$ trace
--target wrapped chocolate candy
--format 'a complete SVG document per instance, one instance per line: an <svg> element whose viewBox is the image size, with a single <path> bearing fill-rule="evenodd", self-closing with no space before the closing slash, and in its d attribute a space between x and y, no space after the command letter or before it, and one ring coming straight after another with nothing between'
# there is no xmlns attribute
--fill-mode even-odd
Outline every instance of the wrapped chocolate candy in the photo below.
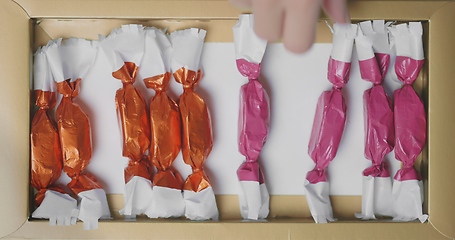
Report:
<svg viewBox="0 0 455 240"><path fill-rule="evenodd" d="M253 17L251 14L240 15L239 20L233 28L237 67L239 71L243 76L248 78L248 82L241 87L240 96L239 131L239 152L246 157L246 161L238 168L237 173L242 189L239 195L240 212L244 219L250 219L254 220L267 218L269 211L269 195L264 180L263 174L258 163L258 158L268 135L270 119L269 99L267 94L262 85L258 80L260 73L260 64L266 48L267 42L261 39L254 33L253 26Z"/></svg>
<svg viewBox="0 0 455 240"><path fill-rule="evenodd" d="M218 211L215 196L209 180L204 171L204 163L212 149L212 131L210 115L206 104L203 98L193 90L203 76L200 70L200 60L206 31L193 28L172 32L170 36L173 47L171 66L175 80L183 85L184 92L180 97L178 105L181 113L182 129L182 148L183 158L186 164L190 165L192 169L192 174L188 176L184 184L185 216L192 220L199 220L218 219Z"/></svg>
<svg viewBox="0 0 455 240"><path fill-rule="evenodd" d="M134 219L137 214L144 214L149 206L152 199L151 170L147 155L147 152L150 146L150 125L146 103L140 91L134 87L137 73L144 54L144 31L142 25L124 25L120 28L114 29L107 38L102 39L100 45L112 66L112 76L123 84L121 89L117 90L115 98L118 117L121 128L123 139L123 156L129 158L129 162L124 171L125 185L125 192L124 196L125 202L124 208L119 213Z"/></svg>
<svg viewBox="0 0 455 240"><path fill-rule="evenodd" d="M367 168L363 172L362 209L362 214L356 214L357 217L365 220L372 219L376 219L376 215L383 216L393 216L392 182L388 168L388 164L384 160L385 155L393 150L395 137L394 135L393 112L391 99L386 94L382 83L387 72L390 61L390 50L387 26L383 20L368 21L361 22L359 26L358 34L355 40L361 76L364 80L371 82L373 86L365 91L363 96L364 100L364 112L365 142L364 153L366 158L372 162L372 166Z"/></svg>
<svg viewBox="0 0 455 240"><path fill-rule="evenodd" d="M57 83L58 92L62 95L62 99L56 111L56 116L63 157L64 171L71 178L71 182L67 185L72 192L79 197L80 202L78 218L84 222L84 229L96 229L98 226L98 219L110 219L110 214L105 192L100 184L94 176L85 171L86 168L90 161L92 152L91 139L91 132L89 120L87 116L81 108L72 100L78 96L80 88L81 80L85 77L94 61L97 51L97 46L98 42L81 39L72 38L62 42L60 39L51 42L46 52L46 56L54 79Z"/></svg>
<svg viewBox="0 0 455 240"><path fill-rule="evenodd" d="M333 85L332 90L326 91L321 94L318 101L308 148L308 152L310 156L316 164L314 169L307 173L304 187L307 200L312 216L316 223L326 223L327 221L334 221L331 204L329 196L329 183L327 175L327 168L330 162L335 158L341 138L343 133L346 120L346 105L341 90L348 83L350 72L350 66L353 44L357 29L357 25L351 24L334 24L332 31L333 35L333 45L331 55L328 64L328 79Z"/></svg>
<svg viewBox="0 0 455 240"><path fill-rule="evenodd" d="M77 201L66 193L61 186L52 186L61 175L63 166L62 159L62 154L59 137L56 124L50 112L56 104L55 84L48 66L45 54L46 47L41 47L36 51L34 59L34 73L33 82L36 104L39 108L33 118L31 126L31 184L38 191L35 197L35 204L37 208L32 214L32 218L40 218L49 219L51 225L71 225L76 224L78 211L77 208Z"/></svg>
<svg viewBox="0 0 455 240"><path fill-rule="evenodd" d="M408 24L402 24L388 28L394 39L396 51L395 71L399 80L404 84L402 88L398 89L394 93L395 155L396 159L402 162L402 167L396 174L394 178L393 188L395 220L400 221L408 221L419 219L422 223L426 221L428 216L422 213L423 195L423 183L421 177L414 167L414 162L425 146L426 138L426 115L423 103L411 85L417 78L424 62L423 46L422 41L422 26L420 22L411 22Z"/></svg>
<svg viewBox="0 0 455 240"><path fill-rule="evenodd" d="M147 28L145 31L145 51L139 72L140 77L144 80L145 85L155 91L155 95L150 100L151 145L150 146L149 157L150 161L158 170L153 179L153 201L146 213L149 218L158 218L179 217L184 215L185 205L182 192L183 184L183 180L180 174L176 170L172 168L172 164L180 151L181 141L181 123L180 114L177 103L169 97L166 92L169 86L171 76L170 63L172 48L169 40L164 31L154 28Z"/></svg>

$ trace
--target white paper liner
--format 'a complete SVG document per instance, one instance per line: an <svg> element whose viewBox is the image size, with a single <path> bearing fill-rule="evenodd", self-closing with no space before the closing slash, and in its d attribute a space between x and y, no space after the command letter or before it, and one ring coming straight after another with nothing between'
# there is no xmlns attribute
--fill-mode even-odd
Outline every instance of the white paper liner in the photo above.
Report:
<svg viewBox="0 0 455 240"><path fill-rule="evenodd" d="M255 181L240 181L241 189L239 196L240 212L243 219L248 219L253 220L264 219L268 217L269 211L269 205L270 197L265 183L261 184Z"/></svg>
<svg viewBox="0 0 455 240"><path fill-rule="evenodd" d="M327 220L331 222L336 220L333 216L332 208L331 203L329 196L329 182L320 182L315 184L311 184L308 180L305 180L304 187L305 195L313 218L316 223L327 223Z"/></svg>
<svg viewBox="0 0 455 240"><path fill-rule="evenodd" d="M76 200L67 194L63 194L52 190L46 190L44 199L41 204L32 214L32 218L48 219L51 226L59 225L63 225L67 226L76 224L79 212L77 208L77 200Z"/></svg>
<svg viewBox="0 0 455 240"><path fill-rule="evenodd" d="M371 59L375 57L374 52L372 47L373 45L373 40L370 38L364 35L364 31L359 28L357 33L357 37L355 39L355 44L357 52L358 60L361 61Z"/></svg>
<svg viewBox="0 0 455 240"><path fill-rule="evenodd" d="M111 217L106 197L105 191L102 189L92 189L94 190L85 191L78 194L80 202L79 207L79 214L78 219L83 221L83 229L87 230L98 229L98 219L110 219Z"/></svg>
<svg viewBox="0 0 455 240"><path fill-rule="evenodd" d="M381 177L363 176L362 201L362 213L356 213L355 216L360 219L365 220L376 219L376 216L394 216L393 209L392 182L391 177Z"/></svg>
<svg viewBox="0 0 455 240"><path fill-rule="evenodd" d="M399 221L410 221L418 219L420 222L424 223L428 219L428 215L422 213L423 195L423 182L416 180L410 180L400 181L394 180L392 193L394 198L394 212L395 216L392 220Z"/></svg>
<svg viewBox="0 0 455 240"><path fill-rule="evenodd" d="M410 22L409 25L405 23L394 26L388 28L393 37L394 44L396 49L397 56L409 57L416 60L423 60L424 56L422 38L423 31L422 26L420 22Z"/></svg>
<svg viewBox="0 0 455 240"><path fill-rule="evenodd" d="M45 51L49 66L55 81L61 82L67 79L74 81L79 78L84 78L90 70L95 60L99 42L76 38L71 38L63 41L61 39L51 40L45 48Z"/></svg>
<svg viewBox="0 0 455 240"><path fill-rule="evenodd" d="M206 31L202 29L192 28L190 29L180 30L170 33L170 39L173 47L171 65L172 73L179 69L183 67L189 70L197 72L200 68L200 59L203 47L204 40L206 35Z"/></svg>
<svg viewBox="0 0 455 240"><path fill-rule="evenodd" d="M150 206L146 212L145 212L149 218L163 218L180 217L185 215L185 202L183 198L183 194L181 190L157 186L153 186L153 200Z"/></svg>
<svg viewBox="0 0 455 240"><path fill-rule="evenodd" d="M128 218L135 218L136 215L145 214L146 210L150 205L152 201L153 196L152 187L151 181L142 177L138 176L134 176L129 182L125 184L124 203L124 208L119 211L120 215L124 215Z"/></svg>
<svg viewBox="0 0 455 240"><path fill-rule="evenodd" d="M47 62L47 59L45 53L45 47L41 47L35 52L34 56L33 79L33 89L36 90L55 92L55 88L53 78Z"/></svg>
<svg viewBox="0 0 455 240"><path fill-rule="evenodd" d="M170 62L172 51L172 47L170 41L167 36L163 30L151 27L153 28L145 28L145 46L144 55L138 73L140 79L143 79L163 74L170 71Z"/></svg>
<svg viewBox="0 0 455 240"><path fill-rule="evenodd" d="M119 70L124 64L124 62L133 62L136 66L140 66L144 53L145 40L144 33L144 27L141 25L131 24L129 25L124 25L120 28L115 29L106 37L100 35L99 38L100 44L99 42L100 47L106 55L106 56L112 67L112 72Z"/></svg>
<svg viewBox="0 0 455 240"><path fill-rule="evenodd" d="M332 59L343 62L351 62L351 59L354 39L357 34L357 28L358 28L357 24L341 24L335 23L333 26L333 43L331 55Z"/></svg>
<svg viewBox="0 0 455 240"><path fill-rule="evenodd" d="M391 25L391 21L386 23L384 20L374 20L372 21L364 21L359 24L359 30L361 30L367 38L369 38L373 43L373 49L375 53L390 54L390 48L388 32L387 28Z"/></svg>
<svg viewBox="0 0 455 240"><path fill-rule="evenodd" d="M193 220L218 220L218 210L214 193L212 188L210 186L200 192L196 192L184 190L185 213L186 218Z"/></svg>
<svg viewBox="0 0 455 240"><path fill-rule="evenodd" d="M260 38L256 35L253 29L254 25L254 19L252 14L243 14L239 16L239 20L233 28L234 42L236 57L236 59L244 59L248 61L256 64L261 63L267 45L267 41Z"/></svg>

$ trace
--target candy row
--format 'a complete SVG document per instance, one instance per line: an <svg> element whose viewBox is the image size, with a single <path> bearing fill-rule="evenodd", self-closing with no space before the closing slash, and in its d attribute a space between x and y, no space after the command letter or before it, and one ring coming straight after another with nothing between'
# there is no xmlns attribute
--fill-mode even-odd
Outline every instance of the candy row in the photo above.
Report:
<svg viewBox="0 0 455 240"><path fill-rule="evenodd" d="M36 103L39 108L33 119L31 132L32 158L32 185L38 190L35 200L37 208L31 217L49 219L52 224L74 225L77 219L84 221L84 229L96 229L98 219L109 219L110 215L105 192L94 176L86 172L92 153L90 125L87 116L73 100L79 94L79 86L93 64L98 50L103 53L112 68L111 75L122 82L122 86L114 96L122 135L122 155L130 160L124 172L125 186L125 206L119 213L130 219L142 214L152 218L186 217L192 220L218 219L218 211L213 190L203 166L212 148L212 132L209 112L203 98L193 90L201 78L200 60L205 34L205 30L191 29L177 31L168 35L162 30L135 25L125 25L97 41L89 41L81 39L53 40L35 53L34 80ZM417 77L423 62L423 51L421 42L422 28L419 22L392 26L381 21L369 21L354 25L333 25L333 46L328 68L328 79L333 85L332 90L324 92L319 99L309 145L309 154L317 166L307 174L304 188L311 212L316 222L333 221L327 173L328 164L335 158L343 132L346 119L346 105L341 90L348 83L353 42L355 38L362 78L375 85L364 93L365 117L365 155L374 165L364 171L362 213L356 216L365 219L374 219L376 215L391 216L398 220L427 219L422 213L421 180L413 165L425 142L426 119L422 103L410 85ZM269 212L269 194L257 159L267 139L270 123L269 99L259 80L261 63L268 43L254 35L252 15L241 15L233 29L237 68L249 81L240 88L239 136L239 151L247 159L236 172L242 189L239 193L240 213L244 219L266 219ZM395 93L395 111L381 84L390 61L389 37L393 40L397 54L396 69L399 79L406 84ZM396 175L392 193L392 182L383 158L395 145L401 148L395 153L404 166ZM191 166L193 172L185 181L171 165L181 150L185 163ZM182 85L184 90L177 103L166 94L171 75ZM136 79L142 79L146 87L156 91L148 105L141 93L133 85ZM67 188L53 185L63 170L72 179ZM56 104L54 80L62 99L56 111L56 125L50 111ZM158 170L152 177L153 166Z"/></svg>
<svg viewBox="0 0 455 240"><path fill-rule="evenodd" d="M74 224L77 218L84 221L84 229L94 229L98 219L110 218L105 192L93 176L85 171L91 157L91 133L88 117L73 100L78 95L80 83L92 65L98 48L104 53L112 67L112 76L122 82L123 87L117 91L115 100L123 137L123 156L129 158L129 163L124 172L125 184L125 207L119 212L129 218L143 213L152 218L185 216L193 220L218 219L218 213L214 194L209 181L203 170L203 163L211 151L212 143L210 116L204 101L193 89L201 78L199 62L206 31L197 29L188 29L174 32L168 37L162 30L135 25L124 25L99 42L76 39L50 41L48 45L39 49L35 55L35 84L37 104L40 108L34 118L32 126L32 184L38 191L36 198L37 209L33 212L32 217L39 218L49 218L51 222L65 225ZM181 149L186 163L192 167L193 173L183 182L181 175L170 166ZM183 85L184 90L178 105L166 93L171 74L171 65L174 78ZM155 90L156 94L150 101L150 110L142 95L133 85L138 75L143 79L146 86ZM61 174L62 166L65 173L72 179L68 186L70 192L79 198L79 207L76 207L76 200L66 194L62 187L50 187ZM57 83L57 90L63 97L56 111L56 128L49 111L55 103L54 79ZM152 178L152 165L158 169L158 173ZM152 179L153 185L153 202L152 199Z"/></svg>
<svg viewBox="0 0 455 240"><path fill-rule="evenodd" d="M370 82L374 85L365 91L363 97L364 102L365 156L373 165L363 171L362 212L355 216L364 220L374 219L378 216L388 216L397 221L409 221L418 219L422 222L426 221L428 215L422 214L423 186L420 175L414 168L414 162L423 149L426 139L426 115L422 101L414 90L412 84L417 78L423 64L422 27L421 23L415 22L400 24L395 26L380 20L362 22L358 25L333 26L333 47L328 66L328 79L333 85L332 90L322 93L318 102L309 145L309 154L316 164L313 170L306 175L305 190L306 196L314 221L322 223L334 220L329 195L329 185L326 168L335 157L342 137L346 120L346 105L341 90L348 83L352 50L354 39L359 61L359 66L362 79ZM385 92L382 84L390 62L390 52L393 45L396 51L395 70L398 80L405 84L394 92L394 104ZM395 148L395 158L402 162L402 167L395 175L393 185L384 156Z"/></svg>

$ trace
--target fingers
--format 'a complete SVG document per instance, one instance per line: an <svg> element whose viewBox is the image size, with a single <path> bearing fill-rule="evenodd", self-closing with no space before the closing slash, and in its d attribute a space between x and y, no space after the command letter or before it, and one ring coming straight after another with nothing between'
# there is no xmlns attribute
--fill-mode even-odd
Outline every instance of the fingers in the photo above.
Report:
<svg viewBox="0 0 455 240"><path fill-rule="evenodd" d="M334 21L338 23L350 23L350 20L348 8L346 2L346 0L323 0L323 8L325 13Z"/></svg>
<svg viewBox="0 0 455 240"><path fill-rule="evenodd" d="M231 3L240 8L250 8L251 6L251 0L230 0Z"/></svg>
<svg viewBox="0 0 455 240"><path fill-rule="evenodd" d="M315 38L317 22L319 17L321 3L324 10L335 22L342 23L349 23L350 21L346 0L229 0L236 5L246 7L252 7L254 14L254 30L259 37L270 41L276 41L281 39L288 50L297 53L301 53L307 51L312 45Z"/></svg>
<svg viewBox="0 0 455 240"><path fill-rule="evenodd" d="M314 41L316 32L317 21L319 17L320 5L320 0L286 0L288 3L285 11L285 15L283 37L283 42L285 47L289 50L296 53L302 53L308 50L312 45Z"/></svg>
<svg viewBox="0 0 455 240"><path fill-rule="evenodd" d="M280 39L282 35L283 21L284 11L282 1L278 0L253 0L252 5L254 13L254 29L257 35L261 38L265 39L269 41L276 41Z"/></svg>

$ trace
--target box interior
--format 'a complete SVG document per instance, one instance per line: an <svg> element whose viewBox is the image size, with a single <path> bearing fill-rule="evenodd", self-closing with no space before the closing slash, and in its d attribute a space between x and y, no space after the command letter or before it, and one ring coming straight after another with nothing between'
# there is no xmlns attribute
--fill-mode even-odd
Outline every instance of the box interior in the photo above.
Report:
<svg viewBox="0 0 455 240"><path fill-rule="evenodd" d="M193 27L201 28L207 30L207 35L206 42L233 42L232 29L237 20L213 20L209 19L193 20L168 19L164 20L146 19L33 19L33 26L34 32L32 42L33 42L34 50L39 46L45 45L50 39L76 37L91 39L98 39L98 34L108 35L112 29L116 28L124 24L141 24L145 26L153 26L168 29L168 33L175 30ZM311 215L304 195L271 195L271 211L269 219L276 218L305 218L311 220ZM355 213L361 212L361 196L336 195L331 197L335 217L340 220L355 220ZM221 220L240 220L241 218L239 211L238 198L236 195L219 194L217 199ZM108 194L109 203L114 220L123 221L123 216L118 215L118 211L123 207L123 194ZM331 43L332 35L326 24L331 24L324 21L319 21L317 31L317 36L316 43ZM424 72L428 71L428 66L425 66L414 86L419 95L424 96L428 89L425 88L427 79ZM416 161L416 168L422 172L422 167L427 165L421 163L427 159L424 152ZM424 21L424 39L428 39L428 24ZM308 112L306 118L313 119L313 112ZM356 174L361 182L360 172ZM387 221L391 218L382 218L383 221ZM424 181L427 182L427 177L423 176ZM353 62L356 54L354 50L353 57ZM302 171L302 175L305 175L306 170ZM427 47L427 40L423 46ZM343 141L350 141L345 137ZM33 200L34 194L29 196ZM426 200L424 209L427 209Z"/></svg>
<svg viewBox="0 0 455 240"><path fill-rule="evenodd" d="M1 205L15 203L4 210L9 220L1 219L5 226L0 233L0 237L15 232L11 237L65 237L76 236L81 238L113 236L114 231L119 238L138 237L150 237L149 233L140 231L140 229L153 229L156 237L167 238L186 238L191 239L208 238L223 234L235 238L243 238L247 236L266 236L280 238L298 236L304 236L318 238L338 236L353 236L362 237L380 236L380 238L399 239L406 237L439 239L454 237L455 207L452 203L455 198L454 193L446 191L453 188L450 180L455 180L450 172L455 163L450 160L455 152L449 141L455 132L453 124L455 117L455 111L447 110L454 98L451 92L455 85L449 78L455 76L455 69L448 67L448 63L455 61L455 51L441 46L451 46L455 37L455 31L449 30L450 22L454 21L455 4L442 1L431 3L420 1L412 1L412 8L408 11L402 12L410 3L406 1L355 1L350 3L350 9L354 22L370 19L382 19L402 21L424 21L424 42L426 59L424 67L414 87L424 100L429 120L428 146L416 162L416 167L421 173L425 181L425 196L424 211L430 215L429 223L391 223L386 220L363 222L353 219L353 213L361 211L361 196L335 196L331 198L335 216L341 220L333 224L324 225L304 224L313 223L304 196L271 196L271 211L267 227L262 227L264 223L244 222L239 219L237 195L218 195L217 200L222 220L218 222L208 222L196 223L185 220L151 220L140 217L134 224L125 222L122 217L114 214L114 220L102 222L97 232L80 232L81 225L67 228L47 228L47 221L30 221L23 223L30 211L23 196L29 196L28 200L33 199L28 182L28 172L24 174L24 169L29 170L28 161L21 160L8 171L19 172L18 176L11 178L18 180L14 187L6 186L3 191L11 193L20 187L19 193L9 200L2 200ZM151 11L156 14L157 19L148 19L145 10L139 10L126 19L131 9L119 14L105 14L113 17L89 17L95 16L93 7L99 6L102 1L97 1L90 7L74 7L71 12L64 6L75 6L65 1L42 1L43 5L36 4L29 0L24 0L18 5L26 10L26 14L14 4L5 4L4 16L14 19L14 24L0 23L5 32L14 36L4 39L5 47L1 48L7 56L14 56L9 59L10 66L24 66L26 62L30 62L31 54L37 46L45 44L50 38L63 37L79 37L96 39L98 33L108 34L110 30L125 23L138 23L150 26L167 27L171 30L192 27L208 29L206 41L217 42L232 42L231 28L236 21L231 8L224 11L220 18L214 13L207 13L204 18L197 19L206 13L199 10L181 15L170 10L157 13L156 8ZM13 149L28 149L28 140L30 111L31 101L28 82L30 70L18 73L12 73L12 77L25 80L19 83L7 84L9 91L1 91L0 100L11 99L17 100L13 107L18 106L20 110L9 115L13 119L22 119L18 127L3 133L7 136L18 136L8 140L12 142L21 146ZM110 195L108 200L113 214L123 206L123 197L119 195ZM331 42L331 35L323 22L319 22L319 29L327 29L318 32L317 42ZM6 148L11 145L5 144L0 150L4 159L11 157L16 153ZM180 11L189 1L171 1L175 4L183 3L176 11ZM208 1L210 6L220 6L221 1ZM118 9L125 4L120 1L111 8ZM28 159L29 154L25 151L17 156ZM43 8L46 4L55 3L56 8ZM352 230L363 228L354 236ZM6 177L3 181L12 175L2 171ZM179 228L183 232L174 232L174 228ZM264 232L254 234L259 229ZM1 68L3 73L8 68ZM78 34L72 31L78 29ZM17 51L17 46L23 48Z"/></svg>

